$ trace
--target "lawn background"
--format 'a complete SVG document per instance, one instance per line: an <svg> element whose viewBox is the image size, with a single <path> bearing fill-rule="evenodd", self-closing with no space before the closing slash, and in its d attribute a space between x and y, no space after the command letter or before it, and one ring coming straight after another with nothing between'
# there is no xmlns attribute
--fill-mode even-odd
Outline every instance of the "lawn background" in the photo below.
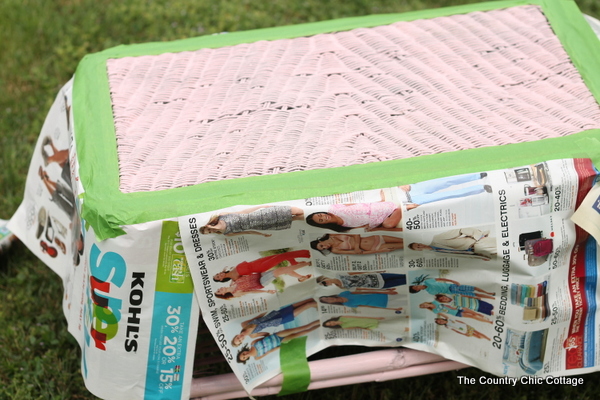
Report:
<svg viewBox="0 0 600 400"><path fill-rule="evenodd" d="M30 158L44 119L59 89L72 76L79 61L86 54L121 44L171 40L228 31L236 31L370 14L399 12L478 2L474 0L278 0L266 1L232 0L0 0L0 219L9 219L21 201ZM61 307L62 285L60 278L27 251L23 245L17 244L9 253L0 256L0 399L95 399L84 387L79 368L80 352L75 340L68 334ZM600 373L584 375L585 384L579 387L542 385L528 386L458 385L458 374L473 377L487 376L473 368L459 371L389 382L367 384L322 390L287 397L291 399L455 399L504 398L527 399L549 398L558 399L600 399ZM600 19L600 2L596 0L576 0L582 11Z"/></svg>

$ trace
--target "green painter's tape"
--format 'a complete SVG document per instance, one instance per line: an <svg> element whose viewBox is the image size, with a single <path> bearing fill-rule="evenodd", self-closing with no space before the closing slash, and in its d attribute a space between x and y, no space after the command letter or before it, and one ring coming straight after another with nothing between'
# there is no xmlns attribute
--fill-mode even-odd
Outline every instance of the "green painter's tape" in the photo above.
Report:
<svg viewBox="0 0 600 400"><path fill-rule="evenodd" d="M280 347L280 364L283 375L283 383L282 388L278 395L281 396L306 391L310 382L310 371L306 355L306 345L307 337L303 336L292 340L286 343L282 343Z"/></svg>
<svg viewBox="0 0 600 400"><path fill-rule="evenodd" d="M491 147L352 166L209 182L187 187L151 192L122 193L119 189L119 172L116 141L106 67L107 59L129 56L148 55L220 47L257 41L296 37L413 20L526 5L539 5L549 21L554 31L596 99L600 97L600 43L572 0L508 0L489 2L399 14L377 15L192 38L174 42L121 46L84 57L76 72L73 93L73 106L77 151L80 164L80 176L85 191L82 215L92 227L100 240L123 234L122 226L210 211L236 205L251 205L395 186L446 176L531 164L551 159L580 157L592 159L596 164L600 164L600 130L590 130L564 137L510 145Z"/></svg>

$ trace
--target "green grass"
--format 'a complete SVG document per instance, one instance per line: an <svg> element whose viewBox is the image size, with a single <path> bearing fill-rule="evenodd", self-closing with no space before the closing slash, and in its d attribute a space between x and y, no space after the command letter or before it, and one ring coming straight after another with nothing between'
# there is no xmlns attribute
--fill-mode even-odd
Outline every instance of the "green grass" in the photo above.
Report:
<svg viewBox="0 0 600 400"><path fill-rule="evenodd" d="M473 0L297 0L254 1L242 0L1 0L0 9L0 219L7 219L15 212L21 200L30 157L46 114L60 87L72 76L79 61L85 54L121 44L154 41L163 41L226 31L235 31L377 13L401 12L443 6L477 2ZM21 245L17 245L6 255L0 256L0 399L95 399L84 387L79 368L80 352L75 341L67 332L61 304L62 284L60 278L36 259ZM566 399L595 399L600 397L600 374L584 375L586 382L582 387L556 386L516 386L458 385L457 375L482 376L478 370L469 369L461 371L383 383L372 383L308 393L289 397L295 399L327 398L338 399L499 399L504 398L527 399L549 398ZM579 0L582 11L600 18L599 0Z"/></svg>

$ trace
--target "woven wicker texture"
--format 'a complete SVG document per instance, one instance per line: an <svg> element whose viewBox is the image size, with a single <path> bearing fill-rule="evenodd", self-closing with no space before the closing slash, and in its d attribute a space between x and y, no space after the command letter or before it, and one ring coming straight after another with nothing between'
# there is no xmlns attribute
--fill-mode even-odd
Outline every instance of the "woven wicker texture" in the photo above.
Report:
<svg viewBox="0 0 600 400"><path fill-rule="evenodd" d="M124 192L153 191L225 179L358 164L560 136L600 127L600 109L548 24L538 6L523 6L494 11L473 13L286 40L265 41L222 48L109 60L107 67L113 105L121 178L120 188Z"/></svg>

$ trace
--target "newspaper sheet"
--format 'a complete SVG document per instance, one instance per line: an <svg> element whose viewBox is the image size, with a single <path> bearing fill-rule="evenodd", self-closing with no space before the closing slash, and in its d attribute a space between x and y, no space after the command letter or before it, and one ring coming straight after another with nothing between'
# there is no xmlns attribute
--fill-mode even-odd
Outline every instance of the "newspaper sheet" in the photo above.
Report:
<svg viewBox="0 0 600 400"><path fill-rule="evenodd" d="M71 81L59 93L48 115L37 143L28 174L24 199L8 226L33 252L62 278L64 286L63 311L68 322L68 328L82 349L81 371L87 388L98 397L108 399L189 399L199 311L179 234L178 221L157 221L125 227L126 235L98 242L92 229L80 217L81 195L84 191L79 179L77 155L73 132L71 106Z"/></svg>
<svg viewBox="0 0 600 400"><path fill-rule="evenodd" d="M331 345L405 346L438 354L505 377L533 376L537 377L562 376L594 371L598 362L598 323L595 317L597 282L597 248L595 240L570 219L596 180L597 172L589 159L562 159L511 168L449 177L397 187L272 204L237 207L179 218L181 234L204 319L231 366L247 391L280 372L280 350L282 345L305 337L307 356Z"/></svg>

